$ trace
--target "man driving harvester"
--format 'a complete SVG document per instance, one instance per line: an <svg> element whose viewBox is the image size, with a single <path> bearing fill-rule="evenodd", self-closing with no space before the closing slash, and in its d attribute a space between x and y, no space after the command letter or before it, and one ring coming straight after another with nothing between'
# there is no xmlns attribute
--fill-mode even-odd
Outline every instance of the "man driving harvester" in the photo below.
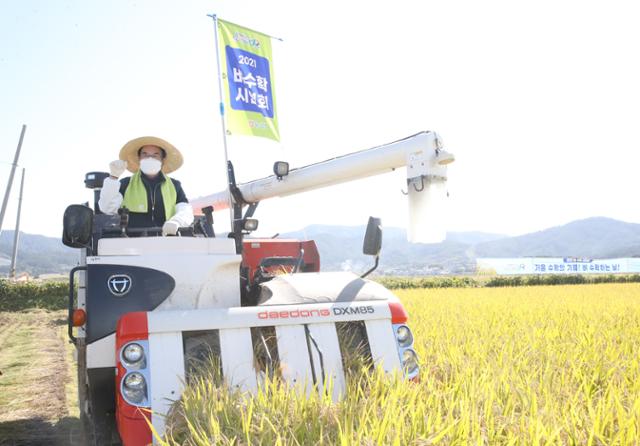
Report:
<svg viewBox="0 0 640 446"><path fill-rule="evenodd" d="M178 228L189 226L193 221L193 211L179 181L166 176L181 166L183 162L182 154L171 144L161 138L146 136L131 140L121 148L118 160L110 162L110 177L105 178L99 200L99 208L106 214L116 214L121 207L129 209L129 227L140 228L162 227L162 235L176 235ZM118 180L126 168L134 174L130 177Z"/></svg>

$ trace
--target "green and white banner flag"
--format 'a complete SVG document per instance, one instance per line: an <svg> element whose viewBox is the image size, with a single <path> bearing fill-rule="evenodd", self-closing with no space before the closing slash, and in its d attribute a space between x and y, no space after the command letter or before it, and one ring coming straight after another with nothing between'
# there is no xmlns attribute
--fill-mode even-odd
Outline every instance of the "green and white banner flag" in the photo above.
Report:
<svg viewBox="0 0 640 446"><path fill-rule="evenodd" d="M280 137L278 128L275 101L274 78L272 64L271 38L264 34L218 19L220 66L222 75L227 132L232 135L237 134L259 136L279 141Z"/></svg>

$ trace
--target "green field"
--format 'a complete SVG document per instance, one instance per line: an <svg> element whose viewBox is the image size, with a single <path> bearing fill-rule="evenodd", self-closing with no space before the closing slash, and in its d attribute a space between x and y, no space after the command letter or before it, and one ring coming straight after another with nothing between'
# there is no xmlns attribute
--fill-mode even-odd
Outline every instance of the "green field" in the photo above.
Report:
<svg viewBox="0 0 640 446"><path fill-rule="evenodd" d="M410 290L396 292L407 308L422 364L421 383L404 382L373 374L361 386L352 388L338 405L322 397L305 398L274 384L256 396L232 394L206 380L188 388L173 415L173 429L165 444L207 445L212 444L361 444L404 445L408 444L477 445L511 444L524 445L564 444L587 445L640 445L640 284L603 284L544 287Z"/></svg>

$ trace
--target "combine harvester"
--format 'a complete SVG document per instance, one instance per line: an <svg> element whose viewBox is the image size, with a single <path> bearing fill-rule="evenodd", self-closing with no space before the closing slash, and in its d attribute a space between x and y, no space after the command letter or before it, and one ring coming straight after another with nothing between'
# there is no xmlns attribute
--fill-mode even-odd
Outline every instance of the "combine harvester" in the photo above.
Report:
<svg viewBox="0 0 640 446"><path fill-rule="evenodd" d="M249 232L258 226L253 214L259 202L270 197L284 196L384 173L406 165L410 215L409 238L413 241L426 241L424 232L439 216L430 214L432 201L446 190L447 166L454 157L442 149L438 136L432 132L423 132L401 140L289 171L287 162L275 163L273 176L237 185L229 162L229 190L191 201L198 216L191 228L181 228L179 237L155 237L160 228L127 228L127 212L112 216L99 213L97 199L106 173L93 172L86 175L85 186L94 190L94 211L87 205L70 205L65 212L63 238L65 245L81 249L81 263L70 272L69 321L68 333L77 350L80 410L93 444L147 445L154 442L148 420L159 435L165 432L165 416L197 369L197 364L210 357L216 360L225 384L246 391L256 391L265 376L276 377L311 392L331 388L336 401L346 389L348 360L355 355L367 364L382 367L388 374L398 370L408 379L418 379L419 368L405 309L392 293L377 283L364 279L378 264L382 235L379 219L370 218L362 251L375 257L375 266L360 276L349 272L320 272L320 260L314 241L249 238ZM233 230L222 236L214 234L212 213L232 206ZM78 287L74 297L76 272Z"/></svg>

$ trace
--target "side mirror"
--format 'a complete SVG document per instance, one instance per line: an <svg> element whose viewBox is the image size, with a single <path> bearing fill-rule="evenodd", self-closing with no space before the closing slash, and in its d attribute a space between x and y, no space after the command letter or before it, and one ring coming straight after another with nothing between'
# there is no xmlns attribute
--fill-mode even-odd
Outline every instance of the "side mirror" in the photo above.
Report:
<svg viewBox="0 0 640 446"><path fill-rule="evenodd" d="M92 209L83 205L69 205L65 211L63 219L63 230L62 241L64 245L75 248L86 248L90 244L93 227L93 219L94 213Z"/></svg>
<svg viewBox="0 0 640 446"><path fill-rule="evenodd" d="M379 218L369 217L369 219L363 244L363 253L366 255L370 255L375 256L375 262L374 266L362 275L361 278L365 277L375 270L378 266L380 253L382 244L382 234L381 219Z"/></svg>
<svg viewBox="0 0 640 446"><path fill-rule="evenodd" d="M379 256L381 250L382 244L382 234L381 219L379 218L369 217L368 224L366 230L363 246L363 254L375 256Z"/></svg>

